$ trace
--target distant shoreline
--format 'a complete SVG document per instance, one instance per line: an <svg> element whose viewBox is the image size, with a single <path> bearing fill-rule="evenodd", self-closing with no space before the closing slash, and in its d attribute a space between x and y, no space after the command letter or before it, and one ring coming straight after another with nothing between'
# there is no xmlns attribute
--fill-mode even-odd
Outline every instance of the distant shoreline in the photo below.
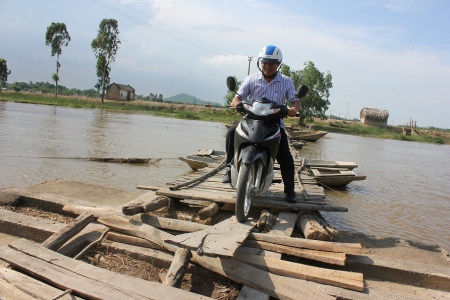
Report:
<svg viewBox="0 0 450 300"><path fill-rule="evenodd" d="M53 95L3 91L0 94L0 101L23 103L63 106L79 108L88 108L107 109L115 111L121 111L136 112L165 117L193 120L198 120L225 123L230 123L241 118L235 111L216 107L209 107L175 103L155 102L138 100L132 101L122 101L106 100L102 104L100 99L83 97L67 96L59 96L56 99ZM315 119L310 130L322 130L330 132L369 137L398 140L420 142L438 144L450 144L450 129L442 130L437 129L415 128L415 134L409 136L402 134L402 126L389 126L385 127L369 126L365 126L356 121L338 120L325 120ZM299 118L285 118L286 126L296 126Z"/></svg>

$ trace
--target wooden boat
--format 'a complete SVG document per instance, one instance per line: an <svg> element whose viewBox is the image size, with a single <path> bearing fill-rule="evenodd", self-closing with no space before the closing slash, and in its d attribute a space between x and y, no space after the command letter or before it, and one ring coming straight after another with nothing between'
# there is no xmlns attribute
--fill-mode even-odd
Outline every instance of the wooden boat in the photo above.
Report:
<svg viewBox="0 0 450 300"><path fill-rule="evenodd" d="M345 186L353 181L361 180L365 180L366 176L359 176L352 171L345 168L334 168L318 167L310 168L310 172L314 177L317 183L326 186Z"/></svg>
<svg viewBox="0 0 450 300"><path fill-rule="evenodd" d="M291 139L296 140L312 141L314 142L316 141L328 133L327 131L323 131L319 130L317 131L289 131L289 135Z"/></svg>
<svg viewBox="0 0 450 300"><path fill-rule="evenodd" d="M316 169L321 167L324 168L342 168L346 169L351 170L358 167L358 166L355 162L343 161L331 161L316 159L306 159L306 160L305 164L307 168L316 168Z"/></svg>
<svg viewBox="0 0 450 300"><path fill-rule="evenodd" d="M179 157L179 160L181 160L187 163L192 169L196 170L207 167L210 163L214 163L218 161L214 159L209 157L194 155L195 156Z"/></svg>

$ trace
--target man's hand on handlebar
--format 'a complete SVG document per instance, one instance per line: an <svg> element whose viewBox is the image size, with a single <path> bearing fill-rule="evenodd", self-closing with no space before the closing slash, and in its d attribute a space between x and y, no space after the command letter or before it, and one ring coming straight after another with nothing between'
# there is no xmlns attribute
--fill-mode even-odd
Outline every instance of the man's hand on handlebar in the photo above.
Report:
<svg viewBox="0 0 450 300"><path fill-rule="evenodd" d="M239 97L235 96L232 101L230 105L232 107L236 107L237 104L241 101Z"/></svg>
<svg viewBox="0 0 450 300"><path fill-rule="evenodd" d="M287 115L290 117L296 117L297 111L298 110L294 107L292 107L288 110Z"/></svg>
<svg viewBox="0 0 450 300"><path fill-rule="evenodd" d="M292 107L288 110L287 115L290 117L296 117L298 112L300 109L301 105L299 100L297 100L292 102Z"/></svg>

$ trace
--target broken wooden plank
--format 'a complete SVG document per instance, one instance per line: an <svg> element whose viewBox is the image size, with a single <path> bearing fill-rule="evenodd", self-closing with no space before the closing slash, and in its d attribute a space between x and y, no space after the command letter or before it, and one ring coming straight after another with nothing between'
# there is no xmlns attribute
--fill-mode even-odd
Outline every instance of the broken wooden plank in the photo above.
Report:
<svg viewBox="0 0 450 300"><path fill-rule="evenodd" d="M51 236L42 243L42 246L49 249L54 251L58 250L61 246L74 236L81 231L90 223L94 220L94 216L91 214L86 212L77 217L73 222L67 225L62 229Z"/></svg>
<svg viewBox="0 0 450 300"><path fill-rule="evenodd" d="M243 243L252 229L255 225L254 221L249 220L243 223L238 222L235 216L234 216L206 229L192 233L182 234L172 238L164 240L165 242L185 248L196 251L200 254L211 255L226 256L231 257L239 246Z"/></svg>
<svg viewBox="0 0 450 300"><path fill-rule="evenodd" d="M88 298L101 299L170 299L178 298L179 299L211 299L210 298L153 282L140 279L134 277L116 273L87 264L62 255L27 240L20 239L12 242L10 245L13 249L5 247L0 247L0 257L9 263L18 268L32 274L42 280L47 281L65 290L70 288L78 295Z"/></svg>

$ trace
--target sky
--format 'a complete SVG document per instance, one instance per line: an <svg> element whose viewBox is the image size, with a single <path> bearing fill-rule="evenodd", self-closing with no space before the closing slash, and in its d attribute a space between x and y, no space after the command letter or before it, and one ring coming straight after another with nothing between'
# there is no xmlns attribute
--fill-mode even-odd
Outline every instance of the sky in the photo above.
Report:
<svg viewBox="0 0 450 300"><path fill-rule="evenodd" d="M112 18L118 21L121 43L110 74L111 83L130 84L139 95L162 94L165 98L185 93L202 100L223 103L226 92L226 76L235 76L242 81L248 73L250 55L250 73L258 72L256 61L260 49L267 45L276 45L283 52L283 62L293 70L302 70L306 62L311 61L321 73L331 73L333 86L330 93L328 114L355 119L363 107L383 109L389 112L388 125L404 125L413 119L419 127L431 126L450 129L450 1L444 0L280 0L276 1L260 0L221 1L197 0L0 0L0 58L4 58L11 73L7 83L37 81L50 81L56 67L56 57L51 57L51 48L45 45L45 31L52 22L64 22L71 37L68 47L63 47L60 59L60 84L70 88L91 89L97 83L96 60L90 43L96 37L101 19Z"/></svg>

